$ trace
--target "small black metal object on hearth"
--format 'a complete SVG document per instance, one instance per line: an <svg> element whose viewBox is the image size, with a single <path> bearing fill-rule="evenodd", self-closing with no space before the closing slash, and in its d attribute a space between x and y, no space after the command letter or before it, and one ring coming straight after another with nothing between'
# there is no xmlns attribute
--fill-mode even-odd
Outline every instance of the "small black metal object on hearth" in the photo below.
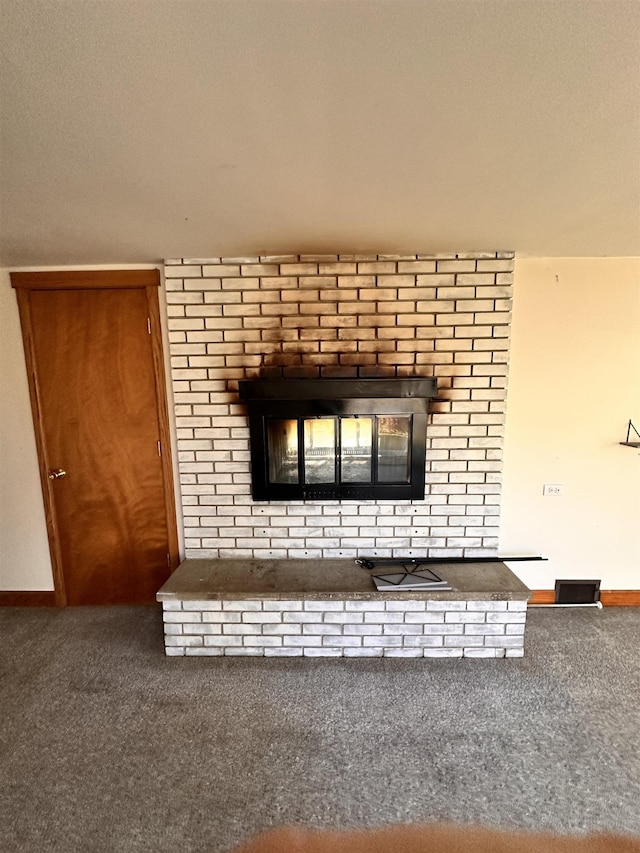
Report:
<svg viewBox="0 0 640 853"><path fill-rule="evenodd" d="M451 590L449 583L427 566L426 562L422 559L404 558L383 558L375 560L362 558L355 561L359 565L372 572L372 577L378 591L401 590L407 591L438 590Z"/></svg>
<svg viewBox="0 0 640 853"><path fill-rule="evenodd" d="M401 590L406 591L449 590L455 589L429 566L435 565L442 566L447 564L484 563L546 561L547 558L540 556L526 556L504 557L488 557L402 558L360 558L355 560L356 564L371 572L375 572L372 577L378 591Z"/></svg>

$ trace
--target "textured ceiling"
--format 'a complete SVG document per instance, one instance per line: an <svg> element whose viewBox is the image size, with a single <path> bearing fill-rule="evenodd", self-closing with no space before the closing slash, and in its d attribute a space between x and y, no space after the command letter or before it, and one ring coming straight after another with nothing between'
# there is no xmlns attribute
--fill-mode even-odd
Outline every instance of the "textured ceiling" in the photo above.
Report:
<svg viewBox="0 0 640 853"><path fill-rule="evenodd" d="M12 266L144 262L175 256L193 257L284 252L413 252L513 250L524 256L640 256L640 2L581 0L417 0L338 0L230 0L0 0L2 31L1 263Z"/></svg>

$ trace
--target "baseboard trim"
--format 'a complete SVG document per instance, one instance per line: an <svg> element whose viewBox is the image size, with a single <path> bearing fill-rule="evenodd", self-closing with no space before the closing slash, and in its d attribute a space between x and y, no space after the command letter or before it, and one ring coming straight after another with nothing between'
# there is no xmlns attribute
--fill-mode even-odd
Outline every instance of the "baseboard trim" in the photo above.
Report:
<svg viewBox="0 0 640 853"><path fill-rule="evenodd" d="M546 590L532 590L532 594L529 603L535 605L551 604L555 603L555 590Z"/></svg>
<svg viewBox="0 0 640 853"><path fill-rule="evenodd" d="M640 590L606 590L600 592L600 598L604 606L640 606Z"/></svg>
<svg viewBox="0 0 640 853"><path fill-rule="evenodd" d="M56 596L55 591L0 591L0 606L11 607L40 606L56 606Z"/></svg>
<svg viewBox="0 0 640 853"><path fill-rule="evenodd" d="M603 606L640 606L640 590L602 590L600 593L600 600ZM538 605L555 604L555 590L544 590L533 590L530 604Z"/></svg>

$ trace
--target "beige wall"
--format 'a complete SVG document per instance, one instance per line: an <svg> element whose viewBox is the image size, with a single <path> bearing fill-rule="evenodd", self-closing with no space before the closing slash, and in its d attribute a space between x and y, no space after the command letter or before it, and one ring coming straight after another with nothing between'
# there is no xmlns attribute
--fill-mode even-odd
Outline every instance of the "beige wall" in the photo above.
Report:
<svg viewBox="0 0 640 853"><path fill-rule="evenodd" d="M39 476L22 341L16 297L10 285L9 271L0 268L0 472L0 591L52 590L53 582ZM163 343L168 376L168 345L166 325L166 301L162 293L159 300L163 330ZM110 265L92 267L92 269L123 269L148 268L148 265ZM174 465L176 461L175 430L170 416ZM167 388L169 411L173 404L172 388L169 382ZM178 529L182 554L182 522L178 517ZM178 484L177 467L173 477ZM178 508L181 501L177 493Z"/></svg>
<svg viewBox="0 0 640 853"><path fill-rule="evenodd" d="M52 590L53 584L32 421L24 356L16 298L6 270L0 270L0 536L0 590Z"/></svg>
<svg viewBox="0 0 640 853"><path fill-rule="evenodd" d="M600 578L604 589L639 589L640 581L640 451L618 445L625 438L629 418L640 425L640 259L581 259L518 259L515 272L514 309L506 430L503 506L500 543L502 554L543 554L550 562L511 565L531 588L552 588L557 578ZM544 483L564 484L563 496L543 497Z"/></svg>

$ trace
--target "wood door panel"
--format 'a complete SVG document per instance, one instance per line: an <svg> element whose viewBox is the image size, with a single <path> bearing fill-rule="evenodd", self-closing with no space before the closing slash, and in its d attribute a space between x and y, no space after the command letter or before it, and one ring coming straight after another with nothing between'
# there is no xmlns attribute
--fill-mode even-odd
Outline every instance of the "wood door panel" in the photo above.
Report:
<svg viewBox="0 0 640 853"><path fill-rule="evenodd" d="M162 464L158 451L159 430L151 338L147 330L148 305L145 288L122 290L66 290L32 291L29 296L37 374L37 396L49 469L64 469L67 475L51 483L68 604L82 604L150 601L171 571L167 563L168 537Z"/></svg>

